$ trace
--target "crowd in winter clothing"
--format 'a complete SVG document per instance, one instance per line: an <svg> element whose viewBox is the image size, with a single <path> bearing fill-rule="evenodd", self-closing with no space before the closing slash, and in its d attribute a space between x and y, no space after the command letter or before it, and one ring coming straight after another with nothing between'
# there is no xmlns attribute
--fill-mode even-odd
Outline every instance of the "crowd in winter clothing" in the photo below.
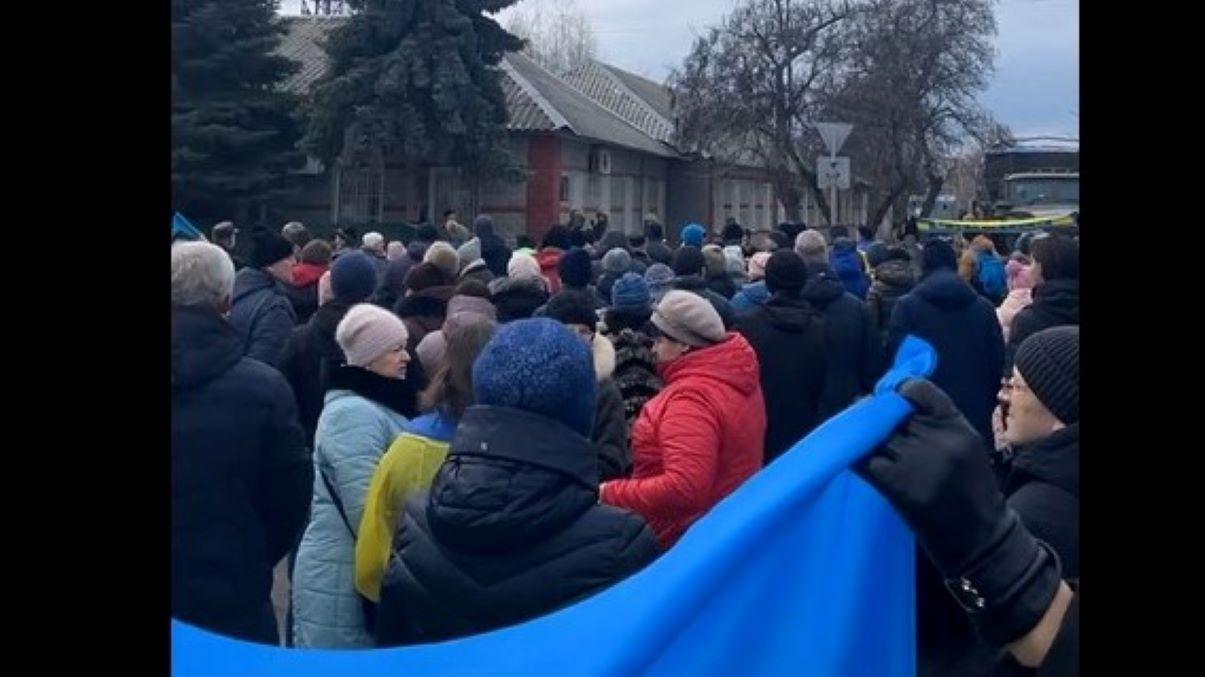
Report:
<svg viewBox="0 0 1205 677"><path fill-rule="evenodd" d="M1078 577L1078 244L1062 235L1045 235L1005 258L986 235L963 247L938 238L885 242L870 229L828 231L786 225L758 245L732 220L717 234L697 223L677 229L672 245L652 214L639 235L585 223L580 212L544 230L537 246L510 248L489 216L480 215L467 228L450 209L442 231L424 225L409 243L337 230L332 242L312 238L302 224L252 232L247 260L234 260L232 223L213 227L218 244L176 243L172 248L173 614L202 627L258 642L278 641L268 597L272 567L290 553L290 642L302 648L360 648L440 641L507 626L571 604L630 576L676 544L709 510L828 419L870 393L905 336L924 338L939 355L933 381L982 439L1005 496L1027 528L1057 552L1068 577ZM922 662L930 609L920 583Z"/></svg>

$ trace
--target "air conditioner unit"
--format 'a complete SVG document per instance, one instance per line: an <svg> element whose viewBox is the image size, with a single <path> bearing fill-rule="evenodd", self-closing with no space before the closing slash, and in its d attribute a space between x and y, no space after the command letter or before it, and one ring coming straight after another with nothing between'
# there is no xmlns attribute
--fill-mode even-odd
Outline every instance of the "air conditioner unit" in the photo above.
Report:
<svg viewBox="0 0 1205 677"><path fill-rule="evenodd" d="M596 148L592 150L590 157L590 168L591 172L608 176L611 172L611 158L608 150L600 148Z"/></svg>

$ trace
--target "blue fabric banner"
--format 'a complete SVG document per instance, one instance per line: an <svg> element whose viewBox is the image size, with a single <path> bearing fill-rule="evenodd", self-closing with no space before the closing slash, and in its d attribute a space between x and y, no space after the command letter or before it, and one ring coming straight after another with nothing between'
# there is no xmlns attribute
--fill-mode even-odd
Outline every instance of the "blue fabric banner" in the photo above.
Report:
<svg viewBox="0 0 1205 677"><path fill-rule="evenodd" d="M510 628L442 643L392 649L339 651L283 649L227 639L172 620L172 673L184 677L216 675L354 675L358 677L409 675L578 675L594 677L629 675L777 675L905 677L915 675L914 542L909 530L885 500L847 468L881 442L911 412L907 401L893 391L903 379L931 375L937 358L929 344L909 336L875 393L828 421L710 511L672 549L647 568L602 593L559 611Z"/></svg>

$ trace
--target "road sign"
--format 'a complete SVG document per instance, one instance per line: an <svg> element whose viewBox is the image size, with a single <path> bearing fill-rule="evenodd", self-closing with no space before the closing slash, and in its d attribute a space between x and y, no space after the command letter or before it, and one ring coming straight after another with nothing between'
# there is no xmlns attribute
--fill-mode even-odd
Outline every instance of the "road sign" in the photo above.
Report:
<svg viewBox="0 0 1205 677"><path fill-rule="evenodd" d="M852 130L853 125L848 123L824 122L818 122L816 127L826 147L829 151L830 155L835 156L839 151Z"/></svg>
<svg viewBox="0 0 1205 677"><path fill-rule="evenodd" d="M817 173L818 187L822 189L835 187L841 190L849 190L851 185L851 171L850 158L845 156L832 157L817 157Z"/></svg>

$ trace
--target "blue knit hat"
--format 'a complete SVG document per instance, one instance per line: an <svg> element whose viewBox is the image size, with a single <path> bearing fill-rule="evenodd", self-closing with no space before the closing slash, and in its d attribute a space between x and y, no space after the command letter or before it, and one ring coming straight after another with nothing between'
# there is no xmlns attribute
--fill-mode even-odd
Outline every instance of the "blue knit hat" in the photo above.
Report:
<svg viewBox="0 0 1205 677"><path fill-rule="evenodd" d="M591 260L588 252L583 249L575 247L564 254L558 262L558 269L562 283L567 287L584 288L589 285L592 272Z"/></svg>
<svg viewBox="0 0 1205 677"><path fill-rule="evenodd" d="M612 306L616 311L637 312L644 312L650 310L650 296L649 285L642 276L629 272L621 276L612 287Z"/></svg>
<svg viewBox="0 0 1205 677"><path fill-rule="evenodd" d="M691 223L684 227L681 232L680 237L683 245L688 245L698 247L702 247L704 237L706 232L704 228L699 224Z"/></svg>
<svg viewBox="0 0 1205 677"><path fill-rule="evenodd" d="M360 252L350 252L337 258L331 268L331 288L335 298L343 301L355 303L369 299L376 287L376 274L374 265L369 256Z"/></svg>
<svg viewBox="0 0 1205 677"><path fill-rule="evenodd" d="M510 407L538 414L556 420L589 438L592 430L597 392L596 377L590 350L585 343L563 324L549 318L534 318L513 321L503 325L483 349L473 366L472 379L475 399L478 404Z"/></svg>

